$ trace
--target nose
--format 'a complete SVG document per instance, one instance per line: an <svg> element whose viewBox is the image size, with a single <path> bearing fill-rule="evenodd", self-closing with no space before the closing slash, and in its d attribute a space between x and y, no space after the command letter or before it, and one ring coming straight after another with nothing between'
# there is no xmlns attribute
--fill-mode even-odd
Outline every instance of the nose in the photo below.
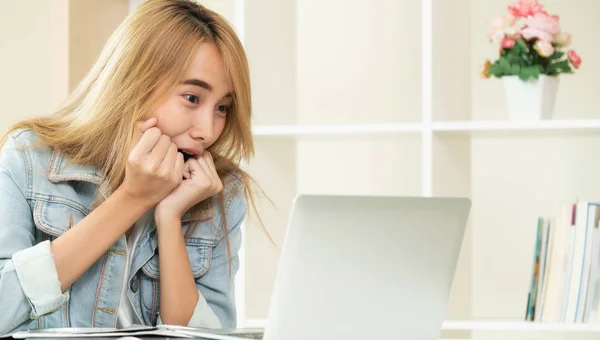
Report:
<svg viewBox="0 0 600 340"><path fill-rule="evenodd" d="M191 133L192 138L210 142L214 136L214 119L212 110L201 110L196 116L193 123L193 126L190 133Z"/></svg>

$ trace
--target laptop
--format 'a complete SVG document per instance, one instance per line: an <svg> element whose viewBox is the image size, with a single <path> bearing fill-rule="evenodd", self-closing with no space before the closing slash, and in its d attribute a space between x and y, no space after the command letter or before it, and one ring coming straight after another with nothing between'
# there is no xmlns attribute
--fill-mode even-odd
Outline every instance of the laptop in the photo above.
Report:
<svg viewBox="0 0 600 340"><path fill-rule="evenodd" d="M435 340L439 338L471 205L469 198L306 195L300 195L294 201L285 238L274 289L264 329L224 329L202 332L202 338L226 340L253 339L275 340L390 339Z"/></svg>

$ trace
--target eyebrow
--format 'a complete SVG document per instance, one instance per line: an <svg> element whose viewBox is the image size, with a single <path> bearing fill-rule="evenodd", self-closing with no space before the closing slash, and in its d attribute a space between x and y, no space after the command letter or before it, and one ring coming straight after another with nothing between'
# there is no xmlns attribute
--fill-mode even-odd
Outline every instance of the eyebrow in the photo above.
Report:
<svg viewBox="0 0 600 340"><path fill-rule="evenodd" d="M193 79L188 79L183 81L182 84L187 85L193 85L198 87L203 88L209 91L213 91L213 87L208 83L200 79L196 78L191 78ZM224 98L232 98L234 94L230 92L225 95Z"/></svg>
<svg viewBox="0 0 600 340"><path fill-rule="evenodd" d="M211 85L204 81L196 78L191 78L193 79L188 79L183 81L182 84L187 85L192 85L200 87L205 89L209 91L212 91L213 87Z"/></svg>

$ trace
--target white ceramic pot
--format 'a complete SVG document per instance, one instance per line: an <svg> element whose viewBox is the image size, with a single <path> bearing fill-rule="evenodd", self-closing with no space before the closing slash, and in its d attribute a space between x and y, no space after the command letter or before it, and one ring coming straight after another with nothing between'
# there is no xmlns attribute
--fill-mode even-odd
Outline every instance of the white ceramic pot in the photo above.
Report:
<svg viewBox="0 0 600 340"><path fill-rule="evenodd" d="M527 81L523 81L516 76L506 76L502 77L504 85L506 99L509 119L513 121L524 121L547 120L552 118L557 90L559 85L559 80L558 76L554 76L540 75L538 80L531 78Z"/></svg>

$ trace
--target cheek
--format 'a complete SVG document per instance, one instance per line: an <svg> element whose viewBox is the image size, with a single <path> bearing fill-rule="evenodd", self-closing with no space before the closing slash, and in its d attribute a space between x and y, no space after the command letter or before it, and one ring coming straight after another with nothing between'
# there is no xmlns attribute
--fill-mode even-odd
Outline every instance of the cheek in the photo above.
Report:
<svg viewBox="0 0 600 340"><path fill-rule="evenodd" d="M145 115L145 119L150 119L148 118L157 117L159 120L159 124L161 119L162 118L167 115L165 114L171 110L174 104L174 101L172 97L169 97L169 98L156 107L149 113Z"/></svg>
<svg viewBox="0 0 600 340"><path fill-rule="evenodd" d="M158 118L158 122L157 126L162 132L162 133L171 137L180 134L186 130L186 126L185 115L180 104L179 106L176 101L170 100L160 107L154 112L154 116Z"/></svg>
<svg viewBox="0 0 600 340"><path fill-rule="evenodd" d="M218 139L224 129L226 123L226 119L222 118L221 119L217 119L215 122L215 132L216 138L214 139Z"/></svg>
<svg viewBox="0 0 600 340"><path fill-rule="evenodd" d="M223 131L225 126L226 120L222 118L215 118L213 125L214 136L213 136L212 140L209 145L209 146L214 144L220 137Z"/></svg>

